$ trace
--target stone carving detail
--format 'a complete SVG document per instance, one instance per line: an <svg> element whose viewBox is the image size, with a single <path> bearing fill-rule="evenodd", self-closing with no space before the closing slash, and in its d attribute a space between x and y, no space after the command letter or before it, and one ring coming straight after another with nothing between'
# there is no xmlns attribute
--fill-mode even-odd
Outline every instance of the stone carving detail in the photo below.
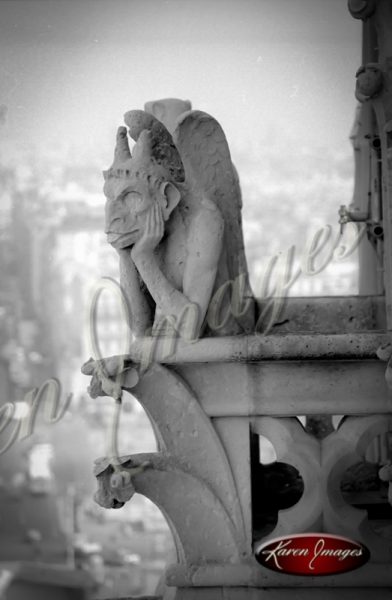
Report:
<svg viewBox="0 0 392 600"><path fill-rule="evenodd" d="M188 338L212 335L232 335L252 331L254 324L254 305L248 279L241 225L241 196L237 177L232 165L227 141L219 124L209 115L200 111L188 111L182 114L172 137L162 122L146 111L132 110L124 116L131 138L136 142L131 155L125 127L119 127L113 166L105 172L106 228L108 240L119 253L121 285L128 302L133 333L138 337L149 335L182 335ZM156 113L164 112L166 121L173 125L178 107L174 99L146 105Z"/></svg>
<svg viewBox="0 0 392 600"><path fill-rule="evenodd" d="M137 385L130 390L142 405L150 419L156 433L159 449L159 453L120 457L119 461L119 471L117 475L112 460L102 459L96 463L95 474L98 481L98 491L95 496L97 502L107 508L119 508L138 491L149 498L161 509L171 528L181 562L188 565L200 561L199 549L203 546L203 560L240 561L247 548L244 521L230 464L218 435L196 399L178 375L158 364L153 364L144 374ZM120 482L121 471L130 475L127 481ZM209 538L201 544L202 536ZM178 501L180 494L183 501Z"/></svg>
<svg viewBox="0 0 392 600"><path fill-rule="evenodd" d="M378 358L382 361L387 363L385 374L385 379L389 389L392 390L392 346L390 342L387 342L379 347L376 353Z"/></svg>
<svg viewBox="0 0 392 600"><path fill-rule="evenodd" d="M119 253L121 286L130 312L130 325L137 343L148 339L181 335L187 340L209 335L231 335L252 331L254 324L254 304L248 280L241 227L241 198L238 180L223 131L215 119L205 113L189 110L190 103L171 99L147 104L146 111L130 111L124 116L130 136L136 143L131 152L125 127L119 127L113 165L104 174L104 191L107 198L105 213L107 239ZM119 508L138 491L151 498L161 509L172 529L179 556L185 564L200 561L200 531L210 532L211 540L205 546L203 560L238 561L249 552L251 545L231 468L225 450L211 421L177 374L153 362L153 356L149 354L147 361L134 362L127 356L88 361L81 370L92 377L89 393L93 397L108 395L115 399L117 416L120 412L122 391L130 391L141 402L153 426L160 452L154 455L117 457L115 448L112 456L97 461L94 472L99 482L95 500L105 508ZM179 507L176 490L188 496L189 506ZM174 132L173 137L154 114L163 119ZM189 514L197 516L191 524Z"/></svg>
<svg viewBox="0 0 392 600"><path fill-rule="evenodd" d="M354 18L359 19L365 20L369 18L374 12L376 5L376 0L348 0L348 7L351 14Z"/></svg>
<svg viewBox="0 0 392 600"><path fill-rule="evenodd" d="M346 417L342 422L337 431L322 440L322 490L324 506L323 511L323 521L324 529L329 532L347 536L362 541L371 551L372 560L381 562L388 560L392 549L392 545L386 543L385 539L375 533L371 527L368 519L366 510L362 510L352 507L345 501L340 488L341 481L344 473L348 468L363 460L370 442L378 435L385 433L392 429L392 417L388 415L373 415L365 417Z"/></svg>
<svg viewBox="0 0 392 600"><path fill-rule="evenodd" d="M352 16L368 19L367 32L373 31L374 37L371 48L367 49L371 61L364 65L357 71L356 92L356 97L361 102L369 104L375 117L379 148L379 165L381 166L380 191L373 192L373 199L380 193L381 199L381 205L379 211L382 217L382 253L388 329L391 329L392 316L392 293L391 289L392 271L392 241L391 232L392 214L391 210L392 202L392 177L391 168L392 138L392 46L391 39L392 17L391 2L387 0L358 1L354 0L350 2ZM375 57L370 55L377 49Z"/></svg>
<svg viewBox="0 0 392 600"><path fill-rule="evenodd" d="M199 111L189 111L191 103L171 99L148 103L145 111L131 111L124 115L130 137L136 142L131 155L126 127L119 127L113 165L104 173L106 202L105 214L107 239L119 253L121 286L130 312L130 326L137 343L153 339L181 336L188 340L211 335L231 335L252 331L254 324L254 304L248 280L241 225L241 198L239 185L225 137L219 124L210 116ZM204 560L240 560L251 546L231 468L219 436L197 401L175 373L153 362L153 354L148 352L148 359L135 362L128 356L88 361L81 370L92 377L89 393L93 397L108 395L116 399L116 415L120 414L122 390L129 390L141 402L152 423L160 452L150 456L118 457L113 446L113 456L96 461L95 472L98 482L96 501L106 508L119 508L138 491L151 498L161 509L172 529L179 556L188 564L198 560L197 553L200 548L199 530L211 532L211 540L206 546ZM175 490L188 495L189 506L179 507ZM197 515L197 522L190 523L187 514ZM172 137L165 125L153 115L159 116L174 133Z"/></svg>
<svg viewBox="0 0 392 600"><path fill-rule="evenodd" d="M254 432L267 438L274 446L278 461L288 463L297 468L304 482L304 492L298 503L288 509L279 511L277 524L275 528L265 539L293 533L293 524L295 524L295 532L310 531L319 531L322 520L322 499L320 485L320 444L318 440L306 432L297 418L257 417L253 426Z"/></svg>
<svg viewBox="0 0 392 600"><path fill-rule="evenodd" d="M268 438L273 444L279 461L290 463L298 469L304 481L304 492L298 503L289 509L280 511L276 528L264 539L306 531L324 531L360 540L370 549L373 561L386 561L392 546L373 530L369 522L366 510L361 510L348 505L341 491L341 483L346 470L364 459L368 446L375 436L392 430L392 417L384 415L374 415L365 417L345 417L337 430L322 440L318 440L306 433L297 419L289 418L257 417L253 425L253 431ZM391 466L387 465L380 470L380 477L384 480L392 479Z"/></svg>
<svg viewBox="0 0 392 600"><path fill-rule="evenodd" d="M98 484L98 489L94 497L95 501L101 506L105 508L121 508L125 503L131 499L136 492L133 482L133 477L142 472L152 464L148 461L140 462L134 462L131 456L124 456L115 461L105 458L95 460L94 475L96 476Z"/></svg>
<svg viewBox="0 0 392 600"><path fill-rule="evenodd" d="M376 96L381 91L383 84L383 74L379 64L369 63L357 69L356 78L356 90L355 94L357 99L361 102L368 100Z"/></svg>
<svg viewBox="0 0 392 600"><path fill-rule="evenodd" d="M379 471L379 477L381 481L388 482L388 501L391 506L392 506L392 466L390 461L388 464L382 466Z"/></svg>
<svg viewBox="0 0 392 600"><path fill-rule="evenodd" d="M361 335L354 335L356 364L343 360L353 340L339 334L309 342L309 336L238 336L254 330L254 304L248 280L241 227L241 198L239 184L221 125L206 113L190 110L190 103L173 99L147 103L145 111L130 111L124 118L135 147L129 148L127 128L119 127L113 165L105 172L106 228L108 240L119 254L121 286L130 312L130 327L135 337L126 356L87 361L82 372L92 376L90 396L112 395L119 415L123 390L131 392L142 405L151 422L159 446L156 453L119 457L114 446L110 456L97 462L95 468L98 483L97 502L106 507L119 508L137 492L151 499L166 517L176 546L178 563L166 572L167 585L179 588L164 595L165 600L204 597L203 586L209 599L226 595L227 586L265 587L267 577L254 562L252 543L251 432L268 437L276 449L278 460L295 466L304 481L304 492L297 504L279 512L278 524L270 537L310 530L342 533L367 545L376 561L385 561L390 548L370 527L366 514L347 505L339 487L345 470L363 456L370 439L392 427L390 416L346 417L339 429L320 441L309 435L292 415L308 413L303 408L313 407L313 385L298 383L299 358L308 382L318 366L323 405L331 412L330 393L338 389L346 413L361 414L365 395L357 379L359 360L375 356L371 337L371 354L363 352ZM365 85L366 102L378 102L385 88L374 91ZM387 383L391 378L390 347L377 355L388 362ZM289 381L295 371L297 384L293 392L278 379ZM375 378L375 387L384 403L385 383ZM170 355L160 352L169 337L174 340ZM279 371L277 359L296 358ZM381 372L376 361L368 365L370 374ZM331 384L331 372L339 379L336 388ZM157 353L147 350L159 340Z"/></svg>
<svg viewBox="0 0 392 600"><path fill-rule="evenodd" d="M189 100L183 100L172 98L168 98L154 101L152 101L145 103L144 108L146 112L152 114L157 119L164 124L168 131L169 131L172 136L177 127L180 116L184 113L191 110L192 106Z"/></svg>

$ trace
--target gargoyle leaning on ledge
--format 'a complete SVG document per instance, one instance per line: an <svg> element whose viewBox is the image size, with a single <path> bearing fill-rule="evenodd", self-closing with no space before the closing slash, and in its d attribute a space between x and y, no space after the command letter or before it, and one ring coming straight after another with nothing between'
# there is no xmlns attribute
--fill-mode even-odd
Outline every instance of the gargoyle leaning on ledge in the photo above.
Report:
<svg viewBox="0 0 392 600"><path fill-rule="evenodd" d="M129 306L132 333L137 337L162 333L171 322L181 335L184 327L191 328L186 332L193 338L210 335L230 335L252 331L254 324L254 309L249 286L242 238L240 193L225 137L218 123L207 114L197 111L187 111L179 121L173 139L163 124L150 114L142 111L130 111L125 116L130 135L136 142L131 157L125 128L119 128L114 163L105 174L106 216L106 230L108 240L119 253L121 285ZM229 306L233 290L226 284L234 280L241 293L243 314L234 315ZM219 289L225 292L219 304L220 312L214 318L206 319L211 300Z"/></svg>
<svg viewBox="0 0 392 600"><path fill-rule="evenodd" d="M136 142L131 155L126 127L118 128L113 166L105 174L104 192L107 199L105 211L107 239L119 253L121 287L128 306L131 330L136 340L148 336L181 336L187 339L248 333L254 329L254 302L249 285L241 224L241 193L225 136L220 126L214 118L200 111L186 111L178 119L173 138L162 122L148 112L133 110L124 115L131 138ZM82 369L85 374L96 374L97 363L91 361ZM91 389L94 396L100 393L96 380ZM103 378L104 360L98 368L98 378ZM108 393L106 384L101 390L103 395Z"/></svg>

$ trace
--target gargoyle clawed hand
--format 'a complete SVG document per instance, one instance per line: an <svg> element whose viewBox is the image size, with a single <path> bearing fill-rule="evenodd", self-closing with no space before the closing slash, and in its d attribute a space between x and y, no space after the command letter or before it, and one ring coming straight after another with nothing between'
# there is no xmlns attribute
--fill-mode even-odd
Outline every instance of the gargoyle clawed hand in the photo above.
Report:
<svg viewBox="0 0 392 600"><path fill-rule="evenodd" d="M82 366L81 370L83 374L93 376L87 391L92 398L96 398L102 396L110 396L117 400L121 398L123 388L131 389L138 383L139 377L137 368L127 361L121 356L115 356L98 360L91 358Z"/></svg>

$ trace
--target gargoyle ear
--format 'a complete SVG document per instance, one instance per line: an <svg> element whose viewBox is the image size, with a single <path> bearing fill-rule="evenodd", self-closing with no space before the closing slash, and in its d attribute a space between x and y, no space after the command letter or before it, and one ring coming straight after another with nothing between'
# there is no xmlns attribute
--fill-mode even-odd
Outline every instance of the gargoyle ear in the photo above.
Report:
<svg viewBox="0 0 392 600"><path fill-rule="evenodd" d="M162 210L164 220L167 220L175 207L177 206L180 200L181 196L180 192L176 186L170 182L164 182L161 184L160 191L161 193L159 199Z"/></svg>

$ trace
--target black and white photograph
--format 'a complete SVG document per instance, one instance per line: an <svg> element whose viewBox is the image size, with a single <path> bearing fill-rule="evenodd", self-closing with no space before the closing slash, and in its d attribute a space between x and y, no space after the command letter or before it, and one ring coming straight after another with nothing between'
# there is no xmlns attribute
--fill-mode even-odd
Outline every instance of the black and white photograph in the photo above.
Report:
<svg viewBox="0 0 392 600"><path fill-rule="evenodd" d="M390 599L392 585L392 0L0 0L0 600L341 600Z"/></svg>

